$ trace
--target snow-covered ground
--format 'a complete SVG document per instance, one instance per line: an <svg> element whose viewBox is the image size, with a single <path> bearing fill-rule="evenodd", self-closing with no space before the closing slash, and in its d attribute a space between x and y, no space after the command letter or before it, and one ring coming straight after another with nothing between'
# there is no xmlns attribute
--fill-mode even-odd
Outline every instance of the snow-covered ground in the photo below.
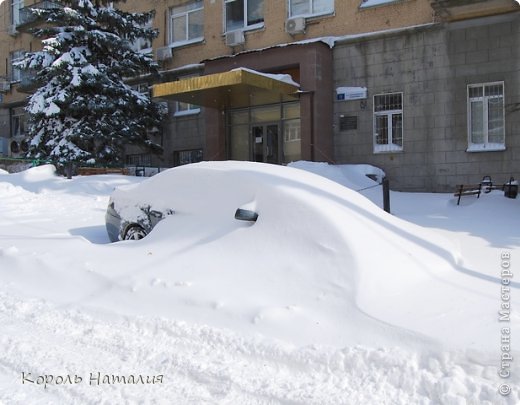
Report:
<svg viewBox="0 0 520 405"><path fill-rule="evenodd" d="M334 166L299 161L290 168L241 162L213 162L188 166L153 177L141 195L158 203L173 201L177 214L162 221L145 240L109 244L103 221L108 199L114 188L143 182L143 178L111 175L64 178L55 176L51 165L15 174L0 172L0 404L143 404L515 404L520 402L520 351L520 282L520 199L508 199L499 191L463 199L459 207L451 194L391 193L392 216L381 211L381 188L365 174L380 178L384 173L369 166ZM255 225L240 224L231 217L238 204L255 208L261 215ZM499 311L509 304L512 309L508 320L499 321ZM498 394L510 387L509 395Z"/></svg>

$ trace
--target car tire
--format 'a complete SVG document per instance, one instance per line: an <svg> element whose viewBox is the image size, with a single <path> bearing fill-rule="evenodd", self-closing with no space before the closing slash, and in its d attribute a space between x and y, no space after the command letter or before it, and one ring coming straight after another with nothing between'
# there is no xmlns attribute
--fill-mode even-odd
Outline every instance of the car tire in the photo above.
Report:
<svg viewBox="0 0 520 405"><path fill-rule="evenodd" d="M127 229L123 238L123 240L139 240L144 238L147 234L145 230L141 227L137 225L132 225L134 226L131 226Z"/></svg>

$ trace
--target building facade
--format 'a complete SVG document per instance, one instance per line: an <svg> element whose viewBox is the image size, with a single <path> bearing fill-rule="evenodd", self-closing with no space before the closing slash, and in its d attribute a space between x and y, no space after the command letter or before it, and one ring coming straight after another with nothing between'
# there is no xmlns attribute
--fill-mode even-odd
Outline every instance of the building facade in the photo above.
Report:
<svg viewBox="0 0 520 405"><path fill-rule="evenodd" d="M169 109L161 140L164 150L161 157L128 147L127 164L167 167L203 160L236 159L282 164L301 159L339 163L369 163L385 169L394 189L444 191L459 183L477 182L486 174L501 182L516 174L520 177L520 58L519 7L514 0L282 0L157 0L146 3L130 0L120 5L131 11L156 10L153 26L159 30L159 37L152 43L135 44L144 52L152 52L160 67L160 80L132 83L150 89L157 102L165 102ZM27 95L21 75L10 64L26 52L40 47L30 35L16 29L24 24L23 9L34 3L26 0L12 0L0 3L4 18L0 51L7 62L0 73L4 81L0 114L3 155L20 156L25 148L23 107Z"/></svg>
<svg viewBox="0 0 520 405"><path fill-rule="evenodd" d="M497 183L505 183L512 176L520 177L520 14L517 12L427 25L390 33L345 39L337 43L334 50L335 87L353 85L367 87L369 96L366 100L356 101L335 100L334 160L339 163L370 163L384 169L395 188L402 190L416 190L451 191L456 184L476 184L487 174Z"/></svg>

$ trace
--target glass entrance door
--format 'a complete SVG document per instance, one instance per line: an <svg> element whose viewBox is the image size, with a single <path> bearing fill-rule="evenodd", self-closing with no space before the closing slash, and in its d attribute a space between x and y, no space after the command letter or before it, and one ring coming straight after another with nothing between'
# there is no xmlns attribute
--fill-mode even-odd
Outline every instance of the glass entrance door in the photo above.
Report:
<svg viewBox="0 0 520 405"><path fill-rule="evenodd" d="M279 153L279 126L276 122L275 124L256 124L252 126L252 148L253 146L252 160L258 162L272 163L277 164L281 163Z"/></svg>
<svg viewBox="0 0 520 405"><path fill-rule="evenodd" d="M277 164L287 163L301 159L300 102L291 102L273 105L259 106L229 110L226 118L228 129L227 157L234 160L265 162Z"/></svg>

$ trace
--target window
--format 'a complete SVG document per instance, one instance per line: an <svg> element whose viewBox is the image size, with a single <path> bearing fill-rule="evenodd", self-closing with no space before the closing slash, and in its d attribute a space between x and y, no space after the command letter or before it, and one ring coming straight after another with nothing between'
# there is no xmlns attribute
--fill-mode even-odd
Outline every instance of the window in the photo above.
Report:
<svg viewBox="0 0 520 405"><path fill-rule="evenodd" d="M227 157L233 160L250 160L274 162L279 164L300 160L302 155L301 140L300 105L298 101L286 103L252 107L245 109L238 109L229 111L227 116L228 134L228 148ZM266 144L266 148L261 147Z"/></svg>
<svg viewBox="0 0 520 405"><path fill-rule="evenodd" d="M391 94L374 95L374 153L384 152L401 151L403 148L403 120L402 93L389 93Z"/></svg>
<svg viewBox="0 0 520 405"><path fill-rule="evenodd" d="M16 62L20 62L24 59L25 51L13 51L15 52L11 52L11 81L14 82L20 82L22 78L23 74L23 71L19 68L14 65Z"/></svg>
<svg viewBox="0 0 520 405"><path fill-rule="evenodd" d="M170 10L169 38L170 44L177 46L199 41L203 40L204 31L203 10L203 0L196 0L180 6L172 7Z"/></svg>
<svg viewBox="0 0 520 405"><path fill-rule="evenodd" d="M24 0L11 0L11 24L16 25L20 24L20 11L24 6Z"/></svg>
<svg viewBox="0 0 520 405"><path fill-rule="evenodd" d="M504 107L504 86L503 82L490 83L473 85L468 85L468 151L505 150L505 130Z"/></svg>
<svg viewBox="0 0 520 405"><path fill-rule="evenodd" d="M178 166L187 164L192 163L196 163L202 161L203 157L203 149L191 149L193 150L174 151L174 166Z"/></svg>
<svg viewBox="0 0 520 405"><path fill-rule="evenodd" d="M126 164L132 166L147 166L147 167L151 166L151 155L149 154L128 154L130 155L126 155Z"/></svg>
<svg viewBox="0 0 520 405"><path fill-rule="evenodd" d="M289 0L289 17L300 16L309 16L318 15L329 14L334 12L334 0Z"/></svg>
<svg viewBox="0 0 520 405"><path fill-rule="evenodd" d="M11 136L16 137L23 136L26 132L27 116L24 107L20 107L12 109L11 122Z"/></svg>
<svg viewBox="0 0 520 405"><path fill-rule="evenodd" d="M137 52L148 53L152 52L152 42L150 39L142 38L137 38L131 45L132 49ZM150 19L150 21L143 25L143 28L147 29L151 29L152 27L152 22Z"/></svg>
<svg viewBox="0 0 520 405"><path fill-rule="evenodd" d="M177 116L196 114L200 112L200 107L189 103L181 102L176 102L176 106L174 115Z"/></svg>
<svg viewBox="0 0 520 405"><path fill-rule="evenodd" d="M150 92L150 88L148 84L149 83L140 83L132 85L131 86L132 90L136 91L141 94L146 96L149 97L151 96Z"/></svg>
<svg viewBox="0 0 520 405"><path fill-rule="evenodd" d="M225 0L225 20L226 32L248 28L255 28L263 25L264 19L263 0Z"/></svg>

